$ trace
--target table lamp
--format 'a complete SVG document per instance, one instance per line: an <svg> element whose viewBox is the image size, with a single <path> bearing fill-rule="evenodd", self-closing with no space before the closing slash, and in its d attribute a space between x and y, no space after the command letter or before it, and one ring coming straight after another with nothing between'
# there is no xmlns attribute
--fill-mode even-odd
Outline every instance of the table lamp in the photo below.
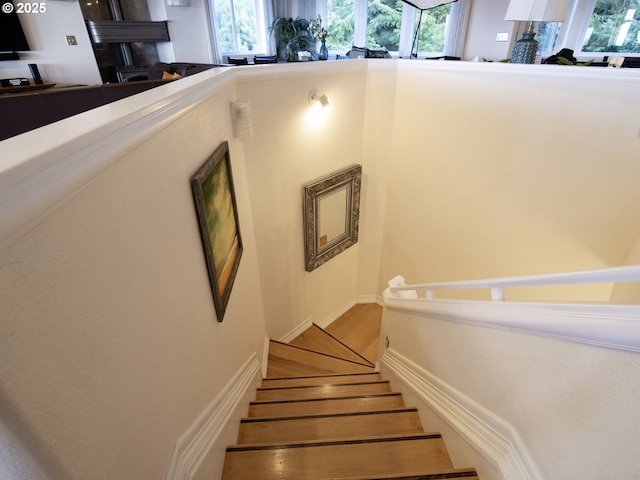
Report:
<svg viewBox="0 0 640 480"><path fill-rule="evenodd" d="M515 42L511 58L511 63L534 63L538 47L538 43L535 39L534 22L538 21L547 22L559 22L564 21L569 5L569 0L510 0L510 2L505 16L505 20L518 21L524 21L528 22L525 30L521 38Z"/></svg>

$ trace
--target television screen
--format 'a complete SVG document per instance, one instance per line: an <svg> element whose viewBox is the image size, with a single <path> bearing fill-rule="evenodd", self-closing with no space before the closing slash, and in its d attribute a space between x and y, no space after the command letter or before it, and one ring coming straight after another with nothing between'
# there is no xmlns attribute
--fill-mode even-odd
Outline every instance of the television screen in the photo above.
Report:
<svg viewBox="0 0 640 480"><path fill-rule="evenodd" d="M0 52L17 52L31 50L23 31L18 15L13 11L8 12L11 8L6 6L12 4L9 2L4 2L2 5L2 10L0 13Z"/></svg>

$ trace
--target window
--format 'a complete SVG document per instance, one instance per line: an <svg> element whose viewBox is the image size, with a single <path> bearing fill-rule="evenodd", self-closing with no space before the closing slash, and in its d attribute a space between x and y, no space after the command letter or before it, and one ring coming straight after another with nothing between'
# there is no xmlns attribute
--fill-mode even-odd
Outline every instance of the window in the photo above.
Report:
<svg viewBox="0 0 640 480"><path fill-rule="evenodd" d="M255 53L266 52L266 33L263 27L264 21L262 9L256 0L212 0L215 25L217 33L218 47L222 54L247 53Z"/></svg>
<svg viewBox="0 0 640 480"><path fill-rule="evenodd" d="M402 20L403 2L400 0L369 0L367 11L367 21L366 30L367 34L366 47L375 50L383 49L388 51L397 52L400 50L400 43Z"/></svg>
<svg viewBox="0 0 640 480"><path fill-rule="evenodd" d="M420 27L417 50L419 55L420 53L433 54L441 54L445 52L445 46L447 31L452 7L451 3L423 11L421 22L420 19L420 12L416 10L416 28L419 21Z"/></svg>
<svg viewBox="0 0 640 480"><path fill-rule="evenodd" d="M463 28L463 22L450 22L454 16L465 17L466 1L462 0L423 11L420 20L420 11L400 0L326 0L326 12L323 2L319 2L321 16L328 19L329 33L327 44L331 52L345 54L353 45L364 46L370 49L383 49L403 57L410 57L414 41L414 36L420 23L417 53L425 55L442 55L447 49L450 40L455 43L463 32L449 32L460 28L451 25L459 25ZM456 55L456 46L451 46L447 54ZM457 8L454 14L455 4Z"/></svg>
<svg viewBox="0 0 640 480"><path fill-rule="evenodd" d="M582 52L629 53L640 53L640 0L597 0L588 26L586 30L582 47Z"/></svg>
<svg viewBox="0 0 640 480"><path fill-rule="evenodd" d="M576 52L575 56L584 60L601 58L612 55L629 56L640 56L640 0L572 0L569 14L559 34L559 46L572 49Z"/></svg>
<svg viewBox="0 0 640 480"><path fill-rule="evenodd" d="M555 52L556 43L560 29L562 25L562 22L539 22L536 38L538 42L538 54L550 54Z"/></svg>
<svg viewBox="0 0 640 480"><path fill-rule="evenodd" d="M347 52L354 45L355 31L355 0L327 0L327 13L322 17L328 20L325 26L330 25L329 35L327 39L327 46L331 51L342 52Z"/></svg>

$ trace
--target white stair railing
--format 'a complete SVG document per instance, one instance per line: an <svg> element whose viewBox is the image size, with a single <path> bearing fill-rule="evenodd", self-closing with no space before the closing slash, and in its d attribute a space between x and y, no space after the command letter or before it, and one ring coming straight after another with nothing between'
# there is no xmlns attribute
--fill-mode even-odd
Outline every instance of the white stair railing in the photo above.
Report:
<svg viewBox="0 0 640 480"><path fill-rule="evenodd" d="M572 272L516 277L406 285L403 276L393 277L383 295L385 308L419 316L460 322L518 332L532 334L605 347L640 352L640 304L619 304L607 302L533 302L505 300L504 289L510 287L591 284L600 283L640 281L640 265ZM482 300L441 300L436 298L436 291L453 289L490 289L492 301Z"/></svg>
<svg viewBox="0 0 640 480"><path fill-rule="evenodd" d="M567 272L526 276L450 282L404 285L404 277L398 276L389 282L389 287L386 292L390 297L401 298L410 298L413 294L421 291L426 292L426 299L435 299L435 291L440 290L463 289L490 289L492 301L504 301L504 289L508 287L567 285L617 282L640 281L640 265L629 266L571 272Z"/></svg>

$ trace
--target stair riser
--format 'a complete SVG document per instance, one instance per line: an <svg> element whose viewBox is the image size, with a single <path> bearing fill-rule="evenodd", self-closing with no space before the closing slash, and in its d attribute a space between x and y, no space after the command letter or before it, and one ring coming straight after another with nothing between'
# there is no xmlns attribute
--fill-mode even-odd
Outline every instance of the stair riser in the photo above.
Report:
<svg viewBox="0 0 640 480"><path fill-rule="evenodd" d="M367 383L352 385L334 385L286 388L266 389L258 389L256 393L256 401L292 400L339 397L385 393L391 392L390 386L388 382L378 382L376 383Z"/></svg>
<svg viewBox="0 0 640 480"><path fill-rule="evenodd" d="M265 443L282 443L318 440L341 439L376 436L384 436L398 434L415 434L423 432L421 421L417 411L411 410L365 414L357 414L276 420L242 421L238 440L238 444Z"/></svg>
<svg viewBox="0 0 640 480"><path fill-rule="evenodd" d="M263 450L234 451L230 448L227 452L222 480L272 480L285 478L282 473L287 471L286 478L303 478L307 480L325 480L329 478L347 478L355 472L360 476L386 475L450 469L452 466L441 438L431 438L355 444L334 444L330 445L293 448L274 448Z"/></svg>
<svg viewBox="0 0 640 480"><path fill-rule="evenodd" d="M283 378L267 378L262 381L262 387L267 388L296 386L308 386L313 385L336 384L368 383L382 380L380 374L376 373L367 373L356 375L338 375L316 376L303 377Z"/></svg>
<svg viewBox="0 0 640 480"><path fill-rule="evenodd" d="M370 411L391 408L400 408L405 406L402 395L395 393L364 397L341 398L335 399L324 399L309 401L254 403L250 403L248 417L279 417L287 415L324 414L341 413L345 413L357 411Z"/></svg>

